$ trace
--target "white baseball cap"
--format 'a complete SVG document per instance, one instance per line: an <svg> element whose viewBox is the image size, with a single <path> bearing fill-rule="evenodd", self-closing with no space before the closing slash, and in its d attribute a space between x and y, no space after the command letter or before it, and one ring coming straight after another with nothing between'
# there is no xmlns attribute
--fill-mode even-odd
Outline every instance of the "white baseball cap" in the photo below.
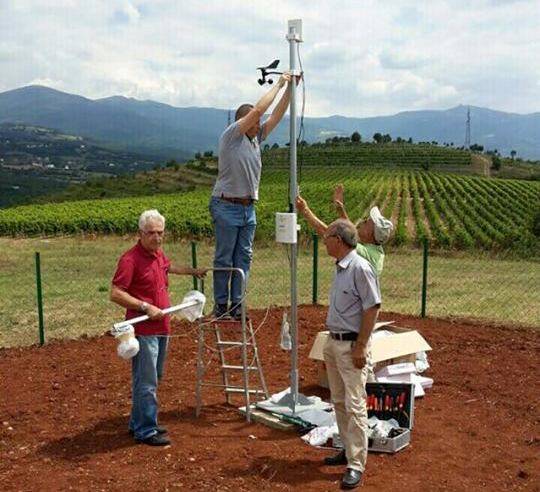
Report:
<svg viewBox="0 0 540 492"><path fill-rule="evenodd" d="M377 206L373 206L370 211L370 217L374 224L374 233L375 241L379 244L383 244L387 242L394 228L392 222L384 217Z"/></svg>

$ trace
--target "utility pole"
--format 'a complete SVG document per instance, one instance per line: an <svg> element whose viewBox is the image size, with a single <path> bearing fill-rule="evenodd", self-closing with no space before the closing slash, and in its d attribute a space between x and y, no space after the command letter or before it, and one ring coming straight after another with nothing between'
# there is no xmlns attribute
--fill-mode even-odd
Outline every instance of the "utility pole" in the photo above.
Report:
<svg viewBox="0 0 540 492"><path fill-rule="evenodd" d="M278 222L278 216L287 216L287 227L294 228L289 236L288 231L285 235L287 239L277 241L290 244L290 298L291 302L290 313L291 360L290 383L290 391L278 401L280 406L286 406L291 409L292 415L296 415L297 407L301 405L303 411L313 404L311 400L299 393L298 382L298 312L297 278L298 232L296 226L296 199L298 195L297 172L297 132L296 109L296 78L302 75L297 68L297 58L298 46L302 39L302 23L300 19L288 20L288 33L286 37L289 43L290 51L290 65L289 69L292 77L289 85L290 95L290 146L289 209L288 213L275 215ZM264 83L265 77L269 73L264 71L264 68L276 68L272 65L262 68L262 76L259 80L260 84ZM276 223L276 238L280 224Z"/></svg>
<svg viewBox="0 0 540 492"><path fill-rule="evenodd" d="M297 59L298 43L302 42L302 21L298 19L288 21L288 30L287 39L289 43L290 61L290 65L289 69L292 75L290 86L290 185L290 212L296 213L296 199L298 195L297 172L297 132L296 109L296 77L301 75L297 68ZM294 416L296 406L299 402L298 375L298 315L297 310L298 306L297 289L297 262L298 246L296 241L291 246L291 309L290 316L291 342L291 381L292 411Z"/></svg>

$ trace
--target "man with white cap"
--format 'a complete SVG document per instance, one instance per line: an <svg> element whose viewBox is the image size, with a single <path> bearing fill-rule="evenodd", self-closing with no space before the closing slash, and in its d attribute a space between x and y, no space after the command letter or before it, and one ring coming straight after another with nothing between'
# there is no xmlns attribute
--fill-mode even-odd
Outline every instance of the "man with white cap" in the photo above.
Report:
<svg viewBox="0 0 540 492"><path fill-rule="evenodd" d="M356 225L358 236L358 243L356 247L357 253L369 262L378 276L380 276L383 270L385 253L382 245L386 243L391 236L394 227L391 221L385 218L381 213L378 207L375 206L370 209L369 216L365 219L357 221ZM302 197L298 196L296 203L298 210L315 230L318 235L322 236L326 233L328 226L312 212L307 203ZM334 202L340 214L341 218L349 220L343 204L343 185L338 185L334 194Z"/></svg>
<svg viewBox="0 0 540 492"><path fill-rule="evenodd" d="M356 224L359 238L359 242L357 246L357 253L369 261L375 269L378 276L380 276L382 272L384 264L384 251L382 245L386 243L391 236L393 230L393 226L392 222L384 217L377 206L370 208L369 217L358 221ZM341 184L335 188L333 200L340 217L349 220L344 204L344 186Z"/></svg>

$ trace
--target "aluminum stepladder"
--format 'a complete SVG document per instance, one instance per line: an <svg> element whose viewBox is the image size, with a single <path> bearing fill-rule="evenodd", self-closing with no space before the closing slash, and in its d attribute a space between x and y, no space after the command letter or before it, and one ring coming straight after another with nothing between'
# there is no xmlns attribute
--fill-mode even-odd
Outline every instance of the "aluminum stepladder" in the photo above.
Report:
<svg viewBox="0 0 540 492"><path fill-rule="evenodd" d="M251 321L247 321L245 301L246 284L244 271L239 268L213 268L212 271L222 271L240 275L242 296L241 311L241 321L213 319L201 320L199 325L197 367L196 398L196 416L199 417L202 407L202 387L207 386L223 388L227 403L231 405L231 397L236 394L244 396L246 421L251 422L251 395L258 399L268 399L269 396L259 356ZM215 344L215 350L218 354L221 373L221 383L205 382L205 374L209 364L205 364L206 338L207 333L214 336ZM250 386L250 374L256 374L258 378L258 386L254 387ZM227 363L235 356L240 356L240 364ZM235 374L241 374L241 384L236 381ZM223 331L227 334L224 339Z"/></svg>

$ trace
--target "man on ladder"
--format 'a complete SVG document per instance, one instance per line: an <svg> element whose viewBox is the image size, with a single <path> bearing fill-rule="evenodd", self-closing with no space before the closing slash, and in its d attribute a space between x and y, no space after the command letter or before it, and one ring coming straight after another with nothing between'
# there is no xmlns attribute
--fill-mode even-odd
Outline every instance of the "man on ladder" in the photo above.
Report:
<svg viewBox="0 0 540 492"><path fill-rule="evenodd" d="M290 83L291 75L287 72L282 74L277 84L264 95L255 105L243 104L236 111L235 122L226 128L220 138L218 160L218 174L212 194L209 208L214 226L216 243L214 261L214 268L242 268L247 278L250 266L256 225L256 217L254 204L258 199L258 192L262 165L259 145L279 123L286 111L289 104L290 91L287 87L268 119L261 125L260 120L274 100L281 89ZM222 319L229 316L238 321L242 318L240 306L242 299L241 284L237 274L222 271L214 273L214 317Z"/></svg>

